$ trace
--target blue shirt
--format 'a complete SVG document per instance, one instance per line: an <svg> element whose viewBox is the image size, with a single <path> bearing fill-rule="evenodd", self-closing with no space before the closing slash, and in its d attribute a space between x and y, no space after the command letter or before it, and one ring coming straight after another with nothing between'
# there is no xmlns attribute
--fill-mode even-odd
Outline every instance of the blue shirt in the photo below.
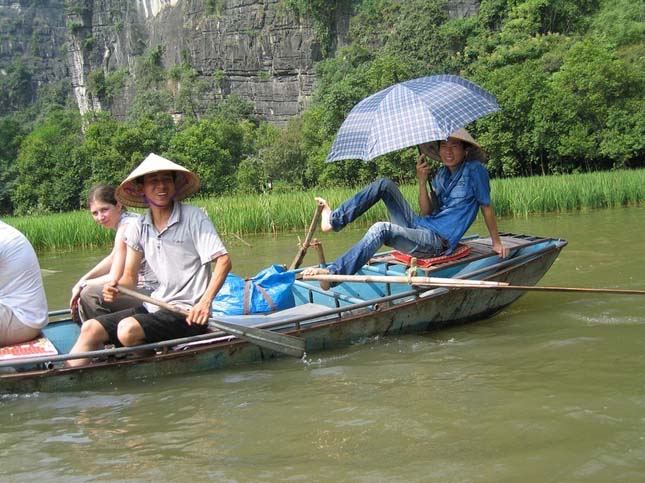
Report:
<svg viewBox="0 0 645 483"><path fill-rule="evenodd" d="M464 161L453 174L444 166L439 171L431 183L436 193L440 206L430 214L423 217L419 217L418 224L433 231L449 242L449 248L444 253L448 254L453 251L464 234L473 223L477 215L478 208L482 205L491 205L489 173L480 161Z"/></svg>

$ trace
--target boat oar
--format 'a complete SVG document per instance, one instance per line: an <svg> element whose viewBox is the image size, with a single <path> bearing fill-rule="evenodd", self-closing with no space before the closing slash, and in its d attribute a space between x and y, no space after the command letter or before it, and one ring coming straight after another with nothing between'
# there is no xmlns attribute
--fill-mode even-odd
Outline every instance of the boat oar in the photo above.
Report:
<svg viewBox="0 0 645 483"><path fill-rule="evenodd" d="M302 280L309 280L333 282L335 283L342 282L377 283L397 283L415 285L428 285L450 287L462 287L470 284L480 286L487 286L496 287L499 285L509 285L504 282L497 282L474 280L466 280L446 278L415 276L406 276L352 275L340 275L326 274L308 275L302 274Z"/></svg>
<svg viewBox="0 0 645 483"><path fill-rule="evenodd" d="M253 327L248 327L217 320L213 318L209 318L208 327L219 330L262 347L296 357L302 357L305 349L305 343L303 339L288 335ZM187 316L188 312L177 307L133 290L117 285L117 289L122 293L142 301L148 302L175 313L182 315Z"/></svg>
<svg viewBox="0 0 645 483"><path fill-rule="evenodd" d="M533 291L571 292L592 293L623 294L632 294L645 295L645 290L597 288L558 287L548 286L534 286L512 285L506 282L487 281L433 277L378 276L346 275L318 274L320 275L303 275L302 280L312 280L334 282L384 283L401 283L415 286L461 288Z"/></svg>

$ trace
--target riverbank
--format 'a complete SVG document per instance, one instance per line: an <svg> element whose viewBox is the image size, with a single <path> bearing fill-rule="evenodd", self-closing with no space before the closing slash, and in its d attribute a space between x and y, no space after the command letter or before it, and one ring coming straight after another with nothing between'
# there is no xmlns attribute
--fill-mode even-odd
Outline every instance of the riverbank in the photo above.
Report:
<svg viewBox="0 0 645 483"><path fill-rule="evenodd" d="M526 216L537 213L561 212L582 209L589 209L642 204L645 200L645 169L539 177L499 179L491 180L493 205L499 217ZM321 196L327 199L332 207L336 207L356 191L352 189L336 188L301 192L258 195L238 195L204 199L192 198L190 203L205 209L222 236L297 231L306 231L315 211L314 196ZM8 217L3 220L21 230L38 250L65 249L84 247L109 246L113 239L113 233L102 228L94 222L87 211L15 218ZM366 225L387 218L385 209L380 203L362 217L362 223ZM403 193L413 206L417 206L417 185L402 186Z"/></svg>

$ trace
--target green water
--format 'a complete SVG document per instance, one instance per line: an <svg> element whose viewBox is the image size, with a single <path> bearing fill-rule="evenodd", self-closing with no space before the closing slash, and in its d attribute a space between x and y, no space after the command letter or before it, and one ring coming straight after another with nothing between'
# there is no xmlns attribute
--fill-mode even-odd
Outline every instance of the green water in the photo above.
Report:
<svg viewBox="0 0 645 483"><path fill-rule="evenodd" d="M530 293L499 315L478 323L424 335L375 339L341 350L313 354L307 363L289 359L191 376L121 385L90 392L1 396L0 400L0 481L187 481L526 482L641 482L645 466L645 296ZM570 241L541 284L548 285L645 289L643 247L645 207L501 220L500 230L559 237ZM273 262L290 263L296 252L296 235L282 235L276 238L247 238L252 248L235 239L228 240L236 274L248 275ZM103 254L96 252L41 256L51 310L66 305L72 283ZM349 246L362 231L321 235L329 260ZM480 223L471 232L486 233Z"/></svg>

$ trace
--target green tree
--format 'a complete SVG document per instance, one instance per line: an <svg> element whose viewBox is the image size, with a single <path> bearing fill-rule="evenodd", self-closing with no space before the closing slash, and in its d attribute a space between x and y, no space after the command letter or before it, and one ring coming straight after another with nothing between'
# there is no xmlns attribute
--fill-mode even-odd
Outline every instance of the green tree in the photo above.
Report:
<svg viewBox="0 0 645 483"><path fill-rule="evenodd" d="M18 157L18 178L12 198L16 213L20 215L42 212L57 212L77 209L80 205L80 195L84 179L88 177L88 168L78 161L77 147L80 143L80 116L72 111L58 111L51 114L47 121L38 127L23 140Z"/></svg>
<svg viewBox="0 0 645 483"><path fill-rule="evenodd" d="M167 154L170 158L195 172L202 180L201 194L218 194L232 191L236 184L235 171L242 158L245 134L245 128L238 123L233 123L219 117L202 119L180 131L171 140Z"/></svg>
<svg viewBox="0 0 645 483"><path fill-rule="evenodd" d="M0 121L0 213L10 213L12 210L11 196L16 180L17 172L16 157L17 159L20 144L25 134L24 133L19 122L11 118L2 118Z"/></svg>
<svg viewBox="0 0 645 483"><path fill-rule="evenodd" d="M93 184L102 183L117 185L151 152L160 153L165 151L175 133L175 127L169 115L152 118L142 118L132 122L122 123L117 121L106 113L91 114L85 133L85 137L82 144L79 148L78 155L84 165L89 168L90 173L83 185L83 195Z"/></svg>

